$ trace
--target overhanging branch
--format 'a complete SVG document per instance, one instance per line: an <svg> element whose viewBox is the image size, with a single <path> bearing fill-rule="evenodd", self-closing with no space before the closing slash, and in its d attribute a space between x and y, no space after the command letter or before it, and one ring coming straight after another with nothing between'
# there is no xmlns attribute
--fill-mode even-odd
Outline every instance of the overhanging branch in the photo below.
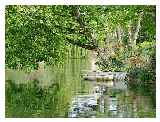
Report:
<svg viewBox="0 0 160 122"><path fill-rule="evenodd" d="M80 41L72 40L68 38L65 39L70 43L74 45L76 45L83 48L90 50L97 50L98 48L98 46L93 43L92 44L90 43L80 43Z"/></svg>

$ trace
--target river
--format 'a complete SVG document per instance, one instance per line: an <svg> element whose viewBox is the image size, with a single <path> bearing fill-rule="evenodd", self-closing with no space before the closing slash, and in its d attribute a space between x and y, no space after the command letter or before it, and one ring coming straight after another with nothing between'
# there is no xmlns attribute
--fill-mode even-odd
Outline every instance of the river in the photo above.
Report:
<svg viewBox="0 0 160 122"><path fill-rule="evenodd" d="M92 55L90 51L84 51L67 58L64 65L45 66L45 67L42 71L37 73L39 75L33 75L38 77L41 87L47 87L54 83L58 83L59 87L56 92L56 99L53 98L53 102L56 104L53 111L49 114L44 114L41 112L33 112L30 115L29 112L25 113L24 108L21 108L23 112L23 116L18 115L20 114L15 114L12 108L17 108L17 113L18 109L18 105L14 103L10 103L14 97L8 97L6 101L7 102L6 107L6 116L9 117L66 117L89 118L93 117L100 118L104 118L135 117L155 117L155 108L152 101L151 97L146 95L145 96L130 90L126 84L127 81L123 79L119 79L105 83L94 81L88 81L83 79L83 76L92 69L95 69L95 65L93 68L93 63L91 55ZM81 101L78 97L82 96L84 98L85 95L93 95L94 88L105 88L104 92L100 96L97 100L96 106L95 108L86 106L83 106L84 111L80 110L82 107L77 106L78 110L71 110L73 106L73 101L79 102ZM26 80L29 74L27 74L23 71L12 70L8 70L6 73L6 81L11 80L16 84L28 83L29 81ZM24 91L17 91L16 95ZM71 115L71 111L75 111L73 116ZM32 101L32 98L29 99Z"/></svg>

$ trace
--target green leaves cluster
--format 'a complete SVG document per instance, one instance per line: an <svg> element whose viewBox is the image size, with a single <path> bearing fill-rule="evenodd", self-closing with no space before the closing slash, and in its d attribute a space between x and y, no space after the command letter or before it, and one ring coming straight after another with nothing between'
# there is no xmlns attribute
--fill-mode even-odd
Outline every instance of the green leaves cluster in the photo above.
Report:
<svg viewBox="0 0 160 122"><path fill-rule="evenodd" d="M69 43L80 46L84 48L92 49L95 46L91 36L92 32L96 32L94 28L98 28L98 24L96 24L100 18L99 19L100 13L96 16L98 7L84 6L80 6L80 11L82 23L84 23L84 27L81 27L80 23L77 19L75 12L75 8L79 6L6 6L6 63L6 67L13 68L22 68L28 66L34 68L37 66L37 62L44 61L55 64L59 63L63 63L64 59L66 55Z"/></svg>
<svg viewBox="0 0 160 122"><path fill-rule="evenodd" d="M19 68L28 66L34 68L36 67L37 62L44 61L55 64L59 63L63 63L64 58L67 54L68 49L70 44L77 45L84 48L89 49L97 49L97 47L103 47L106 45L110 45L111 41L116 44L117 42L115 36L113 36L118 25L122 31L122 43L128 44L129 37L128 32L128 27L130 24L130 20L132 23L132 29L134 30L140 12L144 12L143 22L141 22L141 29L138 36L137 42L140 43L144 40L153 40L155 36L155 22L153 21L155 17L154 10L155 12L155 6L6 6L6 67L13 68Z"/></svg>
<svg viewBox="0 0 160 122"><path fill-rule="evenodd" d="M65 51L67 48L66 44L67 44L65 37L70 28L73 28L75 23L73 23L72 24L70 11L65 7L67 6L6 6L6 63L7 67L15 68L19 65L23 67L23 66L28 65L35 67L35 64L40 61L44 61L48 62L52 57L53 61L54 62L63 62L63 60L65 55Z"/></svg>

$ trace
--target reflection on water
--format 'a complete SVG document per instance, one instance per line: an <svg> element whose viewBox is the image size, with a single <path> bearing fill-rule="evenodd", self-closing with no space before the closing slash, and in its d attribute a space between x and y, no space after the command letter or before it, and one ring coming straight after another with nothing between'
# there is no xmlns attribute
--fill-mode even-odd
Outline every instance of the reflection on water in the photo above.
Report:
<svg viewBox="0 0 160 122"><path fill-rule="evenodd" d="M18 84L30 82L32 80L37 79L42 87L46 87L52 84L57 83L59 84L59 88L56 92L57 101L55 107L53 111L53 117L105 117L103 118L110 117L155 117L155 109L152 102L150 96L143 96L137 93L130 91L125 83L123 79L121 79L104 83L93 81L89 81L83 80L83 76L91 69L92 62L91 64L89 55L86 55L90 53L89 50L85 55L87 56L85 58L80 55L84 54L79 54L78 58L72 58L66 59L65 65L61 66L47 66L42 70L37 70L30 73L26 73L22 71L6 70L6 81L11 80Z"/></svg>
<svg viewBox="0 0 160 122"><path fill-rule="evenodd" d="M127 89L124 89L123 88L121 89L115 85L115 87L110 85L107 87L108 84L104 85L104 84L100 87L104 87L105 85L106 90L104 93L99 96L96 109L96 113L93 111L95 111L93 108L94 102L92 102L92 106L89 107L93 110L91 110L86 112L87 113L83 115L79 112L81 114L77 114L77 116L74 112L74 116L69 115L69 117L93 117L93 116L98 117L138 117L149 117L154 116L155 109L154 109L151 101L150 96L142 96L135 93ZM84 103L79 99L77 99L77 107L80 109L86 108L87 106L78 105L80 103ZM88 96L89 94L90 98L86 98L92 100L93 98L96 102L95 95L95 94L88 93ZM85 95L84 95L80 97L84 99L85 99ZM71 103L71 108L74 108L75 106L74 107ZM76 112L76 110L72 111L75 112ZM75 97L79 97L81 96L77 96ZM91 113L93 114L88 114ZM115 82L114 84L116 84ZM92 85L93 87L93 84Z"/></svg>

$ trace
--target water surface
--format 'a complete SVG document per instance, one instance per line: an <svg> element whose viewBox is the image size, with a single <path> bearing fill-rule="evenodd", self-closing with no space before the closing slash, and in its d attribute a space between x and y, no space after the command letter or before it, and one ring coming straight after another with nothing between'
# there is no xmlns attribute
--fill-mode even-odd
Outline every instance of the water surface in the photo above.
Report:
<svg viewBox="0 0 160 122"><path fill-rule="evenodd" d="M79 114L79 116L74 117L101 117L105 118L112 117L155 117L155 107L151 96L141 95L140 93L131 91L125 83L128 81L120 80L111 81L104 83L94 81L94 82L83 80L83 76L92 69L92 61L91 52L87 51L80 51L75 54L75 52L71 51L73 54L66 59L64 65L60 65L48 66L46 65L44 69L40 71L32 71L31 73L27 73L23 71L13 70L6 70L6 81L10 80L17 84L27 84L32 81L30 80L37 79L39 82L40 87L45 88L49 87L53 84L58 84L59 88L55 91L57 95L53 94L53 100L54 104L53 111L49 110L50 114L45 114L46 109L43 112L39 110L39 113L36 111L29 114L28 110L25 114L25 108L21 108L24 113L21 113L25 116L21 116L15 113L12 108L17 108L17 113L19 110L18 105L11 103L12 99L17 99L8 95L6 107L6 116L9 117L48 117L70 117L68 114L72 106L73 99L80 95L89 95L93 94L93 89L98 86L104 87L107 89L99 99L97 107L93 110L93 108L89 109L87 113L83 114ZM22 94L23 90L21 91L16 91L15 95ZM32 98L29 99L32 101ZM7 82L6 85L7 88Z"/></svg>

